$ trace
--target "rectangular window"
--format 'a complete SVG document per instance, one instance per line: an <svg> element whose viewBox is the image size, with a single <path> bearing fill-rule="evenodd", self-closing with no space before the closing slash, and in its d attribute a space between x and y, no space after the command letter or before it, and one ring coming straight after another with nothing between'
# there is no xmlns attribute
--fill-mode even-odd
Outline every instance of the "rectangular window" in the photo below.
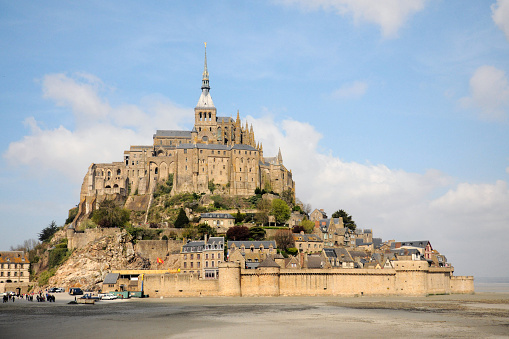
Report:
<svg viewBox="0 0 509 339"><path fill-rule="evenodd" d="M211 259L214 259L214 253L211 254Z"/></svg>
<svg viewBox="0 0 509 339"><path fill-rule="evenodd" d="M194 258L194 254L190 254L190 259L193 260Z"/></svg>
<svg viewBox="0 0 509 339"><path fill-rule="evenodd" d="M211 267L214 267L214 261L211 261Z"/></svg>
<svg viewBox="0 0 509 339"><path fill-rule="evenodd" d="M187 268L187 262L184 262L184 268Z"/></svg>
<svg viewBox="0 0 509 339"><path fill-rule="evenodd" d="M190 268L193 268L194 266L194 262L191 262L190 264Z"/></svg>
<svg viewBox="0 0 509 339"><path fill-rule="evenodd" d="M197 254L197 260L200 260L200 254Z"/></svg>
<svg viewBox="0 0 509 339"><path fill-rule="evenodd" d="M197 262L197 268L200 268L200 262Z"/></svg>
<svg viewBox="0 0 509 339"><path fill-rule="evenodd" d="M207 259L208 261L209 257L208 254L206 254L205 259Z"/></svg>

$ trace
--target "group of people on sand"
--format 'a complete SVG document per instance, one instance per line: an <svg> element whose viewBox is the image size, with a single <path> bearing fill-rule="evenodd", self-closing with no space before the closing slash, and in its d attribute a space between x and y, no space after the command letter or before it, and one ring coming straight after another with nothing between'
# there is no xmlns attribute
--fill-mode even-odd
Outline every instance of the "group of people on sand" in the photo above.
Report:
<svg viewBox="0 0 509 339"><path fill-rule="evenodd" d="M20 294L16 295L9 293L4 294L3 299L3 303L10 301L14 302L16 297L20 298L21 299L25 298L28 301L33 301L35 296L37 302L43 302L47 300L49 302L55 302L55 296L48 293L44 294L41 290L38 294L33 292L29 294Z"/></svg>

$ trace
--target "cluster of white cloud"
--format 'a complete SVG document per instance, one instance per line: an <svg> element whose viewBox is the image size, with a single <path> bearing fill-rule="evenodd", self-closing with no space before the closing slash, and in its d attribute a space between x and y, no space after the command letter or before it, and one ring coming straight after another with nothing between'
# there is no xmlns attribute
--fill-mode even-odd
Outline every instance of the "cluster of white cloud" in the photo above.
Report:
<svg viewBox="0 0 509 339"><path fill-rule="evenodd" d="M304 0L280 0L277 2L287 5L297 5L306 10L311 10L322 9L326 11L334 11L341 15L352 15L355 23L369 22L380 26L383 36L387 38L392 38L397 36L399 30L411 16L420 11L425 7L426 0L379 0L375 1L367 0L316 0L312 1Z"/></svg>
<svg viewBox="0 0 509 339"><path fill-rule="evenodd" d="M509 41L509 0L497 0L497 2L491 6L492 12L492 16L493 20L497 25L505 34L508 41Z"/></svg>
<svg viewBox="0 0 509 339"><path fill-rule="evenodd" d="M102 95L105 87L99 79L90 74L78 73L71 76L64 74L53 74L45 76L42 82L44 97L54 101L56 105L70 110L74 116L75 126L72 130L63 126L52 129L43 129L33 117L25 119L25 124L31 132L21 140L11 143L4 156L11 164L26 165L37 173L43 170L57 171L75 182L81 181L89 165L93 162L102 162L123 161L122 157L123 151L133 144L151 144L151 137L156 128L179 129L181 123L190 121L193 115L191 109L179 108L167 99L160 97L152 97L143 99L143 107L132 105L124 105L113 108Z"/></svg>
<svg viewBox="0 0 509 339"><path fill-rule="evenodd" d="M484 65L477 68L470 79L469 83L470 91L470 96L461 98L459 101L464 108L474 109L482 120L495 121L507 121L509 110L509 83L505 71L490 65ZM491 6L493 21L505 34L509 42L509 0L497 0L497 2Z"/></svg>
<svg viewBox="0 0 509 339"><path fill-rule="evenodd" d="M332 92L332 98L345 99L358 99L362 97L366 92L368 88L368 84L363 81L354 81L353 83L345 84L341 87Z"/></svg>
<svg viewBox="0 0 509 339"><path fill-rule="evenodd" d="M469 81L471 96L460 99L460 103L467 108L475 108L481 119L495 121L502 121L506 120L509 109L509 84L505 72L492 66L484 66L478 68Z"/></svg>

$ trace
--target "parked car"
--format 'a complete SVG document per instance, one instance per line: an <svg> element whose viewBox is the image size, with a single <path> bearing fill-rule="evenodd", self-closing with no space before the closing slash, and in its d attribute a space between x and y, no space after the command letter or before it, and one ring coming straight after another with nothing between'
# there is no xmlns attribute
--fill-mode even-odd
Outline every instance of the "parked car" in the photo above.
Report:
<svg viewBox="0 0 509 339"><path fill-rule="evenodd" d="M88 293L84 294L81 298L80 296L80 299L87 299L100 300L100 297L99 296L95 296L90 293Z"/></svg>
<svg viewBox="0 0 509 339"><path fill-rule="evenodd" d="M118 296L111 293L106 293L101 295L100 296L101 300L114 300L118 298Z"/></svg>
<svg viewBox="0 0 509 339"><path fill-rule="evenodd" d="M54 292L58 293L65 292L65 289L63 288L56 288L56 291Z"/></svg>
<svg viewBox="0 0 509 339"><path fill-rule="evenodd" d="M69 294L72 295L83 295L83 291L79 288L70 288L69 290Z"/></svg>
<svg viewBox="0 0 509 339"><path fill-rule="evenodd" d="M48 290L48 293L56 293L57 288L55 287L51 288Z"/></svg>

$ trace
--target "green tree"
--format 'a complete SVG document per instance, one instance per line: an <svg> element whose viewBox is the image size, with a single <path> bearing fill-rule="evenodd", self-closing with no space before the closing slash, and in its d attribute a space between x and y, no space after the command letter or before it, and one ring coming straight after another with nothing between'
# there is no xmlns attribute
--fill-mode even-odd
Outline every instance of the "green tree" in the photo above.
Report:
<svg viewBox="0 0 509 339"><path fill-rule="evenodd" d="M104 200L99 204L99 208L93 212L91 217L92 221L101 227L105 228L116 227L124 227L128 223L130 219L130 215L129 211L120 207L112 200Z"/></svg>
<svg viewBox="0 0 509 339"><path fill-rule="evenodd" d="M241 223L243 222L246 217L246 214L240 212L239 208L235 216L235 222L236 224Z"/></svg>
<svg viewBox="0 0 509 339"><path fill-rule="evenodd" d="M208 236L209 237L213 237L217 235L217 234L216 230L215 230L207 224L205 223L200 223L196 228L197 232L197 236L201 239L203 238L206 233Z"/></svg>
<svg viewBox="0 0 509 339"><path fill-rule="evenodd" d="M304 228L305 233L309 234L313 232L315 225L315 223L306 218L305 218L301 221L300 225Z"/></svg>
<svg viewBox="0 0 509 339"><path fill-rule="evenodd" d="M277 223L283 223L287 220L289 219L291 214L290 209L286 202L280 199L274 199L272 202L272 208L271 213L275 218Z"/></svg>
<svg viewBox="0 0 509 339"><path fill-rule="evenodd" d="M249 230L249 238L251 238L256 241L260 241L265 239L266 235L266 232L262 227L256 226L255 227L251 227Z"/></svg>
<svg viewBox="0 0 509 339"><path fill-rule="evenodd" d="M58 229L58 227L55 221L52 221L50 224L39 233L39 240L42 242L48 242L57 231Z"/></svg>
<svg viewBox="0 0 509 339"><path fill-rule="evenodd" d="M185 227L185 225L189 224L189 220L183 208L180 208L179 213L174 224L175 227L177 228L181 228Z"/></svg>
<svg viewBox="0 0 509 339"><path fill-rule="evenodd" d="M348 213L341 209L332 214L332 218L337 218L341 217L343 220L343 222L344 226L352 230L353 232L356 228L356 225L354 221L352 220L352 216L348 214Z"/></svg>
<svg viewBox="0 0 509 339"><path fill-rule="evenodd" d="M215 186L214 181L213 179L208 182L208 187L211 193L213 194L213 193L216 188L216 184Z"/></svg>

